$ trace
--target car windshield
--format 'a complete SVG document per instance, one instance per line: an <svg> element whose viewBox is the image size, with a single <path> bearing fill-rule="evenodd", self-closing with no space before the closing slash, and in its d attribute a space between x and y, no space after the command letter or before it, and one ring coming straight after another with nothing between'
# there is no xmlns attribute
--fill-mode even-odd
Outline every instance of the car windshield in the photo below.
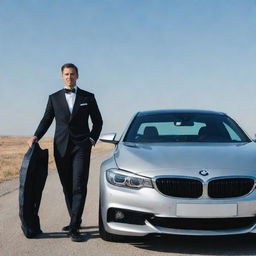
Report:
<svg viewBox="0 0 256 256"><path fill-rule="evenodd" d="M240 142L248 142L252 141L248 137L236 123L236 122L226 115L214 114L188 113L162 113L164 114L141 115L137 115L132 122L124 138L124 141L129 142L147 143L148 142L152 143L163 142Z"/></svg>

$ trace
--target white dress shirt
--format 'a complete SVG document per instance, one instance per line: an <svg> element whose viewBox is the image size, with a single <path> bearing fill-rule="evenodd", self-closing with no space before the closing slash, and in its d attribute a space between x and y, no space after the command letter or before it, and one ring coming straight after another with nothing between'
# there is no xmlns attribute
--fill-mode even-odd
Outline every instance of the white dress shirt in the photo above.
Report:
<svg viewBox="0 0 256 256"><path fill-rule="evenodd" d="M77 89L76 85L74 88L75 89L75 93L69 92L71 93L65 93L66 101L67 101L70 113L72 114L73 109L76 97Z"/></svg>
<svg viewBox="0 0 256 256"><path fill-rule="evenodd" d="M65 93L66 101L67 101L70 113L72 114L73 109L76 97L77 89L76 85L74 88L75 89L75 93L69 92L71 93ZM89 138L91 142L93 146L94 144L95 146L95 141L90 137ZM68 87L67 89L69 89Z"/></svg>

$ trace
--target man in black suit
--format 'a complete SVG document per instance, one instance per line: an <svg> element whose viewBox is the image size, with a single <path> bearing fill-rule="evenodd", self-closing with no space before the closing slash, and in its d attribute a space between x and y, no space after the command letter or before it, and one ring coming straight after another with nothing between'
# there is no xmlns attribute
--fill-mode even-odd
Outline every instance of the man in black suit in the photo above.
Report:
<svg viewBox="0 0 256 256"><path fill-rule="evenodd" d="M55 118L56 122L56 126L54 138L54 156L58 172L63 189L66 203L70 217L70 224L62 229L69 232L72 241L82 241L82 237L79 230L82 220L81 219L84 207L87 190L87 181L88 181L91 146L95 144L101 132L103 121L95 99L93 94L86 91L82 90L75 85L78 78L78 69L73 63L68 63L63 65L61 69L62 74L62 78L66 87L49 96L48 101L44 115L33 137L28 140L29 146L38 141L42 138ZM89 116L92 122L92 129L90 130L88 123Z"/></svg>

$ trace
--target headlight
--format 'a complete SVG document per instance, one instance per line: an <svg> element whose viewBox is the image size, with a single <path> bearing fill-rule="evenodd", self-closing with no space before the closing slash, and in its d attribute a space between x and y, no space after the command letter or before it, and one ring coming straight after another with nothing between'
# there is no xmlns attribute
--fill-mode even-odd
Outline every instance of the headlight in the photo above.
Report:
<svg viewBox="0 0 256 256"><path fill-rule="evenodd" d="M106 171L106 177L108 182L113 185L119 186L132 188L136 188L138 189L143 187L147 187L151 188L153 187L152 184L151 179L146 177L141 176L125 171L117 169L110 169Z"/></svg>

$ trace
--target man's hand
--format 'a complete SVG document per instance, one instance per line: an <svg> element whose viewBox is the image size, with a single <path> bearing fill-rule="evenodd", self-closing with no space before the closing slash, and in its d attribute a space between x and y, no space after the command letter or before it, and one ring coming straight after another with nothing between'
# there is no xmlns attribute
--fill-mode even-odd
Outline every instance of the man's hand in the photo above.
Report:
<svg viewBox="0 0 256 256"><path fill-rule="evenodd" d="M89 138L90 142L91 142L92 146L95 146L96 142L95 144L94 138L93 140L90 136Z"/></svg>
<svg viewBox="0 0 256 256"><path fill-rule="evenodd" d="M30 148L31 148L33 144L37 142L38 140L36 136L34 136L30 138L27 142Z"/></svg>

